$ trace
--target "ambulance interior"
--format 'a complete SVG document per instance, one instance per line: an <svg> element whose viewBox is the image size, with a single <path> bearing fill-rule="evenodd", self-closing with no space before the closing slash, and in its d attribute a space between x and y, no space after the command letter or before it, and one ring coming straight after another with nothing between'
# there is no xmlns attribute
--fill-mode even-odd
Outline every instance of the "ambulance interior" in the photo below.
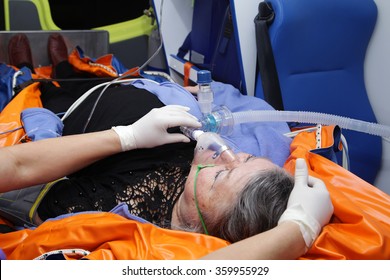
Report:
<svg viewBox="0 0 390 280"><path fill-rule="evenodd" d="M297 0L289 5L282 0L231 0L225 2L229 4L231 19L230 39L234 38L238 67L233 69L227 68L239 81L239 89L243 94L264 99L276 108L288 112L306 112L310 123L316 126L316 122L310 113L321 113L324 120L341 127L344 139L342 152L338 153L338 166L347 171L343 181L343 174L323 174L327 182L340 181L349 182L339 188L345 192L336 195L338 208L343 205L344 194L350 191L353 198L344 202L354 210L341 209L335 224L341 223L349 215L360 218L364 222L352 226L349 232L335 232L337 227L328 229L335 235L326 241L326 234L322 235L316 248L307 258L348 258L390 259L390 253L390 151L390 112L387 107L390 102L388 73L390 64L390 39L387 35L390 24L390 2L385 0L344 1L333 15L325 5L338 5L337 1L322 1ZM105 22L95 24L87 20L74 21L68 25L65 17L56 19L55 13L59 11L71 12L78 1L63 1L56 6L49 0L10 0L2 2L5 13L3 31L0 31L0 61L7 61L7 42L12 35L22 31L27 34L34 49L34 58L36 66L48 64L48 60L42 44L51 33L60 32L66 35L68 48L79 46L94 58L111 52L129 68L149 62L147 69L151 72L163 72L180 85L195 84L199 68L196 63L205 58L196 51L186 53L184 57L178 57L180 49L196 23L201 22L198 15L215 16L193 9L210 0L165 0L139 1L137 8L132 11L133 15L120 15L114 19L107 17ZM260 2L270 2L275 13L268 26L268 30L279 77L282 105L265 93L258 63L258 49L254 19L258 16ZM341 245L359 237L359 232L372 227L372 240L363 244ZM111 8L128 7L127 1L110 1ZM96 1L95 12L99 14L98 7L104 9L106 1ZM230 83L230 76L220 82ZM199 34L199 40L209 40L206 35L202 38ZM330 170L340 170L331 165ZM322 173L313 167L313 172ZM355 27L359 31L350 33ZM203 19L207 23L213 20ZM331 188L337 189L337 183ZM338 252L337 245L342 247Z"/></svg>

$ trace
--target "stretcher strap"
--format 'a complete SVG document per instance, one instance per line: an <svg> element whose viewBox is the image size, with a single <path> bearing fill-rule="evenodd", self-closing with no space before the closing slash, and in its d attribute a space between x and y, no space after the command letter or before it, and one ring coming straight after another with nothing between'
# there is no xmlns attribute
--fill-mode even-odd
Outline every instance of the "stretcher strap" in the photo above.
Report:
<svg viewBox="0 0 390 280"><path fill-rule="evenodd" d="M184 65L184 77L183 84L184 86L188 86L189 84L189 79L191 67L193 66L193 64L189 62L186 62Z"/></svg>
<svg viewBox="0 0 390 280"><path fill-rule="evenodd" d="M316 148L319 149L322 147L322 142L321 137L322 139L321 134L322 126L321 124L317 124L316 129Z"/></svg>
<svg viewBox="0 0 390 280"><path fill-rule="evenodd" d="M35 260L43 260L50 259L51 256L56 256L55 260L56 259L67 259L63 256L65 255L69 255L75 257L75 256L84 257L90 254L90 251L82 249L77 248L75 249L62 249L50 251L39 256L34 259ZM63 257L58 257L61 256Z"/></svg>
<svg viewBox="0 0 390 280"><path fill-rule="evenodd" d="M277 71L272 47L268 31L268 27L272 24L275 15L271 3L265 2L260 2L258 8L258 13L254 19L256 35L257 59L264 97L265 101L266 101L277 110L284 110L281 90Z"/></svg>

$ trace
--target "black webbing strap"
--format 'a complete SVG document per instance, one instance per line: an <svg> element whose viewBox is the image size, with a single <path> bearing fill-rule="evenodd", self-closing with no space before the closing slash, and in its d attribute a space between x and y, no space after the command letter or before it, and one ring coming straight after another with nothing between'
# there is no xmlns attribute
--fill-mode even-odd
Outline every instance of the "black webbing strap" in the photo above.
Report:
<svg viewBox="0 0 390 280"><path fill-rule="evenodd" d="M254 18L256 33L256 41L257 49L258 65L261 77L263 92L265 101L266 101L277 110L284 110L280 86L272 48L270 41L268 30L269 25L274 21L274 12L270 3L265 1L259 3L258 11L259 11L258 15Z"/></svg>

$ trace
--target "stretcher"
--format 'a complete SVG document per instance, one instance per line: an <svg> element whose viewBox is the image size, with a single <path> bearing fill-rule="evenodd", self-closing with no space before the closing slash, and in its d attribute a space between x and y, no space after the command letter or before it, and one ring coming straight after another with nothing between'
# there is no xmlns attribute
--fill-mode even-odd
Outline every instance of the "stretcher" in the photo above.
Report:
<svg viewBox="0 0 390 280"><path fill-rule="evenodd" d="M6 259L49 259L54 256L66 259L139 259L143 260L150 259L168 260L177 259L197 259L215 250L230 245L224 240L202 234L163 229L150 224L128 219L117 213L88 212L76 214L47 221L36 228L27 228L0 234L0 247ZM285 169L293 173L296 158L304 158L308 165L310 175L320 178L324 181L329 191L335 211L330 223L326 225L313 245L300 259L304 260L319 259L390 259L390 196L350 172L326 157L326 152L337 152L342 148L339 140L340 128L336 126L322 126L319 131L304 131L295 136L290 145L290 155L284 165ZM36 106L37 90L32 90L24 96L27 106ZM0 117L0 124L4 121L4 111L15 99L6 106ZM3 225L10 226L9 222L3 219ZM319 136L321 140L321 148L317 146ZM14 114L14 121L18 121L18 115ZM26 87L31 90L32 85Z"/></svg>

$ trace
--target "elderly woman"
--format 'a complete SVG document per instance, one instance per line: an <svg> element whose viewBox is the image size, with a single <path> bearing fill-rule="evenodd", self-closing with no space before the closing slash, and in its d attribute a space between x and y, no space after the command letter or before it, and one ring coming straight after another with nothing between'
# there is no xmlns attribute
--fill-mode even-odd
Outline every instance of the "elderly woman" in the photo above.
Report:
<svg viewBox="0 0 390 280"><path fill-rule="evenodd" d="M120 153L124 149L146 148L179 141L187 142L189 139L182 135L167 133L166 130L173 125L200 126L181 106L168 106L160 109L153 110L134 124L124 128L119 132L115 129L92 133L54 138L7 147L0 149L0 156L8 164L0 165L0 190L4 192L25 187L59 178L116 153ZM329 220L333 210L328 193L324 185L320 180L310 177L308 182L307 169L302 159L297 165L295 187L288 202L288 206L279 219L277 226L261 234L251 232L247 235L252 237L215 252L204 258L256 258L275 259L297 258L307 250L318 235L321 229ZM220 208L228 209L230 204L235 202L237 193L253 174L249 169L262 171L266 169L274 170L279 169L271 163L263 159L256 159L249 156L243 156L233 165L211 166L219 170L210 171L197 174L200 185L204 191L197 199L191 184L194 178L196 187L196 177L189 180L190 184L179 198L172 216L172 225L180 225L187 223L187 217L192 222L201 220L201 214L197 215L195 209L202 209L203 213L213 211L212 201L226 206ZM219 183L214 173L220 174L221 170L226 173ZM144 140L145 133L149 136L159 136L154 138ZM233 185L224 185L230 176ZM238 184L238 189L234 189L234 184ZM199 201L199 208L195 200ZM256 216L258 212L251 213Z"/></svg>

